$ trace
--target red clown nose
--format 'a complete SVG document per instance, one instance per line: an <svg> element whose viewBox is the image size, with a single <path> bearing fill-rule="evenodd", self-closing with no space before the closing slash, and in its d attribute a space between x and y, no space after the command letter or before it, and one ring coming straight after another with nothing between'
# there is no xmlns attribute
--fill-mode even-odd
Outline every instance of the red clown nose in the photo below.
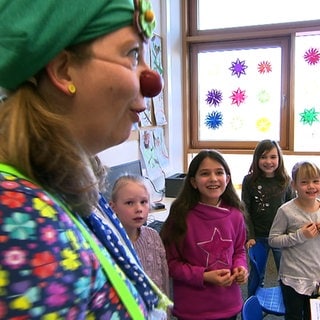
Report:
<svg viewBox="0 0 320 320"><path fill-rule="evenodd" d="M151 70L146 70L141 73L140 78L140 87L141 92L144 97L149 97L151 98L156 96L161 92L162 88L162 81L161 77L158 72L155 71L150 69Z"/></svg>

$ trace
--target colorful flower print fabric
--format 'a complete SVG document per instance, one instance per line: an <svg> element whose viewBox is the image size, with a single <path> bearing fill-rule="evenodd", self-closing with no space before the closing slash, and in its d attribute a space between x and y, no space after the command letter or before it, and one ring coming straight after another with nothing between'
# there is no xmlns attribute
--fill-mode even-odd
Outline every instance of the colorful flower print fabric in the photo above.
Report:
<svg viewBox="0 0 320 320"><path fill-rule="evenodd" d="M91 319L130 319L129 315L112 286L106 277L96 257L78 229L64 211L42 189L27 181L5 173L0 173L0 315L0 319ZM128 279L127 283L145 315L147 313L144 303ZM109 259L114 262L106 250L102 248Z"/></svg>

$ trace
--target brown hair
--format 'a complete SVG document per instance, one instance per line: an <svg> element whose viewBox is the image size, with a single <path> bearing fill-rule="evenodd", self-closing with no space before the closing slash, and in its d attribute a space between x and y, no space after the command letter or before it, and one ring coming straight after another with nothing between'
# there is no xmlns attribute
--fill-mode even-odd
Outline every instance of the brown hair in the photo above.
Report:
<svg viewBox="0 0 320 320"><path fill-rule="evenodd" d="M276 148L278 155L278 167L275 171L275 178L279 181L279 185L281 186L283 190L286 188L290 181L290 177L285 168L284 164L282 151L279 145L275 140L266 139L259 142L254 150L253 159L248 172L252 175L252 182L255 182L259 177L264 175L264 173L259 167L259 160L265 152L268 152L274 148Z"/></svg>
<svg viewBox="0 0 320 320"><path fill-rule="evenodd" d="M99 187L104 179L104 170L96 157L88 155L74 139L66 124L63 108L49 105L40 95L34 83L26 82L4 102L0 106L0 120L1 124L0 137L0 161L13 166L18 170L48 191L60 197L74 210L80 214L85 215L89 214L98 199Z"/></svg>
<svg viewBox="0 0 320 320"><path fill-rule="evenodd" d="M170 213L161 230L161 237L165 245L168 245L172 243L179 244L184 237L187 231L186 218L189 212L200 200L200 194L198 189L193 188L191 182L191 178L195 177L198 170L202 162L206 158L210 158L220 163L223 167L227 175L231 176L224 192L221 196L221 200L228 205L236 208L240 210L244 213L244 207L233 185L229 166L223 157L218 151L212 150L202 150L193 158L189 166L189 169L184 181L183 186L177 197L173 202L170 209Z"/></svg>

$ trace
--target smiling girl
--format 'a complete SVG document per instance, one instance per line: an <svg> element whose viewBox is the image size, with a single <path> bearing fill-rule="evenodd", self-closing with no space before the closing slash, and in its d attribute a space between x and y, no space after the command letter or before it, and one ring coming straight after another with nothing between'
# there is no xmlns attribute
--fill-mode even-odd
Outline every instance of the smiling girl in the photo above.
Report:
<svg viewBox="0 0 320 320"><path fill-rule="evenodd" d="M160 233L165 245L170 275L173 281L173 298L174 302L173 315L179 319L222 319L235 320L242 307L240 284L244 284L247 280L247 267L245 247L246 232L241 203L232 183L230 169L221 154L212 150L203 150L196 155L191 162L181 192L171 206L168 218L164 224Z"/></svg>
<svg viewBox="0 0 320 320"><path fill-rule="evenodd" d="M270 249L272 250L274 261L278 271L281 255L281 251L276 248L269 248L268 241L268 237L271 225L278 209L281 205L294 197L294 192L290 183L290 177L285 168L282 152L278 143L272 140L267 139L259 142L254 151L252 162L250 166L249 173L243 178L241 197L246 207L247 217L247 224L249 232L246 247L249 248L259 242L263 244L268 255ZM249 274L248 285L248 296L254 294L251 284L251 279ZM266 273L263 270L262 274Z"/></svg>
<svg viewBox="0 0 320 320"><path fill-rule="evenodd" d="M310 310L309 301L310 297L319 296L319 289L320 255L318 254L320 246L320 238L319 234L320 222L320 203L318 198L320 193L320 170L315 164L306 161L295 164L292 170L292 185L296 191L297 197L280 207L270 230L269 241L269 245L283 250L280 263L279 276L286 310L285 317L286 320L310 320Z"/></svg>

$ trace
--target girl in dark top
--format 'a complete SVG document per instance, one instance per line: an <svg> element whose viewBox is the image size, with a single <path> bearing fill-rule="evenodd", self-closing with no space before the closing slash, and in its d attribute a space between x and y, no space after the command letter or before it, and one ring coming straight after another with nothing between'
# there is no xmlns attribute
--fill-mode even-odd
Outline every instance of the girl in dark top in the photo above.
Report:
<svg viewBox="0 0 320 320"><path fill-rule="evenodd" d="M247 213L248 239L246 245L247 249L256 244L256 242L261 242L266 246L267 254L271 248L277 270L279 270L279 265L282 252L278 249L269 247L268 242L269 231L278 208L283 204L294 197L294 192L291 186L290 178L284 166L283 157L280 147L276 141L266 139L259 142L254 151L253 160L248 173L244 178L242 184L242 199L245 204ZM250 289L250 277L249 275L248 285ZM249 296L254 293L248 292Z"/></svg>

